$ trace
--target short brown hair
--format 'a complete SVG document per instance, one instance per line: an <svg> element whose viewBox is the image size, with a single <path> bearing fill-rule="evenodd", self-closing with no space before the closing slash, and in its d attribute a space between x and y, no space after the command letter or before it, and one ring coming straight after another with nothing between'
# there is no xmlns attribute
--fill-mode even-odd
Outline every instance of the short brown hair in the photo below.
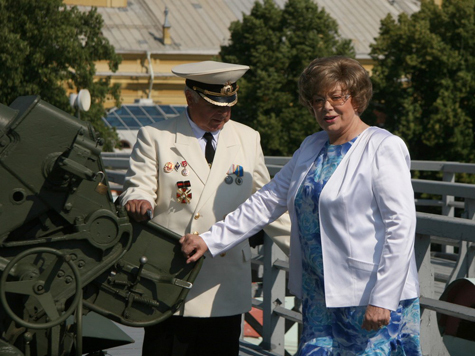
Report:
<svg viewBox="0 0 475 356"><path fill-rule="evenodd" d="M299 101L311 111L311 105L310 103L315 95L319 95L326 94L337 85L341 86L342 91L346 92L351 95L353 105L361 115L367 107L372 96L372 84L367 71L363 68L359 62L354 59L342 56L330 56L332 57L316 58L305 68L300 77L298 85L299 91Z"/></svg>

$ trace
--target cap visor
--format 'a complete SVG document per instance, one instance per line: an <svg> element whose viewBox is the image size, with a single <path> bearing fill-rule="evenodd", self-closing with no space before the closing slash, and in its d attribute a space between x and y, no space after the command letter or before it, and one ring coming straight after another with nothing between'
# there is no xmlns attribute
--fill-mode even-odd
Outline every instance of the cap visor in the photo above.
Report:
<svg viewBox="0 0 475 356"><path fill-rule="evenodd" d="M237 94L235 94L231 96L219 96L205 95L204 93L198 92L198 93L203 99L212 104L218 106L230 106L228 107L234 106L237 102Z"/></svg>

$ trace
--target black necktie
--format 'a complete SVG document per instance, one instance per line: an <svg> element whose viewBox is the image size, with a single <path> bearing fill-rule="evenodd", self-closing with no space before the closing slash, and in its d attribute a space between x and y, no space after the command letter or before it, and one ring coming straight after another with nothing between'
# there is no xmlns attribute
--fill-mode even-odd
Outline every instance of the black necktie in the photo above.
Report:
<svg viewBox="0 0 475 356"><path fill-rule="evenodd" d="M213 139L213 135L209 132L206 132L203 136L203 138L207 141L205 149L205 157L209 165L211 166L212 163L214 158L215 152L215 150L212 143Z"/></svg>

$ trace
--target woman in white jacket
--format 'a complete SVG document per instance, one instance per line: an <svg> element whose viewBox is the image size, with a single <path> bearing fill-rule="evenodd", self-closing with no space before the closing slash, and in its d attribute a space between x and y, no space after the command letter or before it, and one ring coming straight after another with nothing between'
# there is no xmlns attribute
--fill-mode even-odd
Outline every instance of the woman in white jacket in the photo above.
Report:
<svg viewBox="0 0 475 356"><path fill-rule="evenodd" d="M288 210L292 221L289 290L302 300L303 329L298 355L421 355L419 338L420 320L418 282L414 251L416 217L410 173L410 157L406 147L401 139L382 129L368 126L360 118L372 95L372 88L368 73L356 60L338 56L315 59L303 72L299 81L300 100L312 113L323 130L307 137L288 163L270 182L232 213L201 236L187 235L182 238L182 250L191 262L197 260L207 249L215 257L253 234Z"/></svg>

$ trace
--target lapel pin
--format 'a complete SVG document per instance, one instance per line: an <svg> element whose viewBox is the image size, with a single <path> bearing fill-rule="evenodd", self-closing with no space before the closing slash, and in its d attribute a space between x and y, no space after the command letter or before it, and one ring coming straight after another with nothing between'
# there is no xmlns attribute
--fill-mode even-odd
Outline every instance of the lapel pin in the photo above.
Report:
<svg viewBox="0 0 475 356"><path fill-rule="evenodd" d="M167 162L164 166L164 168L163 168L166 173L170 173L173 169L173 164L171 162Z"/></svg>

